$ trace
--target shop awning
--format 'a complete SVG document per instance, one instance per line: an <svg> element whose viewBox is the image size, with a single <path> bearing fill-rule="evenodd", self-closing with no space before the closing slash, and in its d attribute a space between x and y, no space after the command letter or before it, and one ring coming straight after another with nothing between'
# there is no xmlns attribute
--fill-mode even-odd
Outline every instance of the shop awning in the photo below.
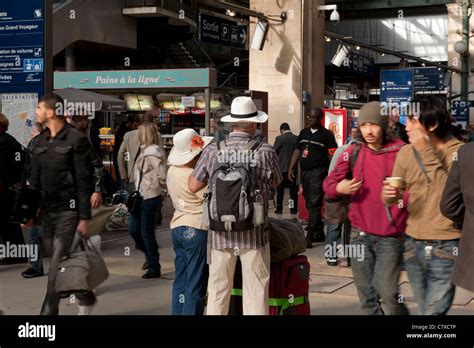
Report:
<svg viewBox="0 0 474 348"><path fill-rule="evenodd" d="M126 102L117 98L110 96L101 94L79 89L71 88L66 88L53 91L60 96L69 103L94 103L94 112L125 112L127 109Z"/></svg>

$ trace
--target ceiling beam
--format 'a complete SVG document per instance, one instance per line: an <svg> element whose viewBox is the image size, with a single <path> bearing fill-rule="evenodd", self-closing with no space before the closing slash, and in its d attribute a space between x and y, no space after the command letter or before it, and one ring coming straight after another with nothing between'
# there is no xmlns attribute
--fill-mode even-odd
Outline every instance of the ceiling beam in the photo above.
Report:
<svg viewBox="0 0 474 348"><path fill-rule="evenodd" d="M451 3L456 3L456 0L412 0L408 1L404 0L372 0L374 1L367 0L363 1L341 0L327 0L326 4L338 4L338 11L366 10L389 9L393 8L400 9L412 7L421 7L434 6L445 5Z"/></svg>
<svg viewBox="0 0 474 348"><path fill-rule="evenodd" d="M427 66L433 66L452 71L457 73L461 73L461 70L444 64L430 61L425 59L410 55L404 53L400 51L396 51L384 48L383 49L383 45L374 45L353 39L353 38L338 34L327 31L325 31L325 36L334 39L351 46L359 46L379 53L383 53L398 57L402 59L413 61L423 64Z"/></svg>

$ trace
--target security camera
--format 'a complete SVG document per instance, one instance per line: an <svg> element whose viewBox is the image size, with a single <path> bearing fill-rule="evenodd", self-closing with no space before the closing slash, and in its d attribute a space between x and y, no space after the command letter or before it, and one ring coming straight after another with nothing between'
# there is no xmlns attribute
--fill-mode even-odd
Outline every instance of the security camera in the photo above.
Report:
<svg viewBox="0 0 474 348"><path fill-rule="evenodd" d="M330 21L334 24L338 24L340 20L340 16L337 10L335 8L334 10L331 14L330 17Z"/></svg>

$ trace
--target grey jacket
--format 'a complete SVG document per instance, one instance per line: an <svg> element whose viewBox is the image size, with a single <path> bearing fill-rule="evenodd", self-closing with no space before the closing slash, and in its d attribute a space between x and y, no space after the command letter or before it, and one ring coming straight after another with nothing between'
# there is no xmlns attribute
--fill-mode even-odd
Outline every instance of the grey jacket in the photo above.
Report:
<svg viewBox="0 0 474 348"><path fill-rule="evenodd" d="M137 160L134 171L134 181L136 189L139 191L145 200L154 198L159 196L166 183L166 174L167 172L166 159L158 145L152 145L146 148L142 147L142 151Z"/></svg>
<svg viewBox="0 0 474 348"><path fill-rule="evenodd" d="M474 273L471 268L474 262L474 184L472 179L474 175L474 143L470 143L460 147L458 153L458 160L453 160L453 162L440 203L440 209L442 214L453 221L457 228L462 228L462 232L458 252L455 263L452 280L454 284L470 291L474 291Z"/></svg>
<svg viewBox="0 0 474 348"><path fill-rule="evenodd" d="M274 147L275 151L278 156L279 160L280 171L283 173L287 173L288 171L292 156L296 148L297 144L297 136L290 132L281 135L276 137Z"/></svg>

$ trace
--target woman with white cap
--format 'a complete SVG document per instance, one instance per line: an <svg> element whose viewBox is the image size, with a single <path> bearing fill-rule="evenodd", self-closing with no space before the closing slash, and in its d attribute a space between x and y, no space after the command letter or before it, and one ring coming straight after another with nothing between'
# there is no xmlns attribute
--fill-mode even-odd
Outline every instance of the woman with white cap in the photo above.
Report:
<svg viewBox="0 0 474 348"><path fill-rule="evenodd" d="M188 182L190 177L203 149L212 142L213 137L201 137L192 129L184 129L176 134L173 139L174 146L169 155L168 161L171 166L168 171L167 182L168 191L173 203L175 212L170 224L172 231L173 246L176 254L175 261L175 280L173 286L172 315L203 315L204 309L204 299L206 294L208 274L206 259L207 251L207 226L203 225L202 217L205 188L196 193L189 191Z"/></svg>

